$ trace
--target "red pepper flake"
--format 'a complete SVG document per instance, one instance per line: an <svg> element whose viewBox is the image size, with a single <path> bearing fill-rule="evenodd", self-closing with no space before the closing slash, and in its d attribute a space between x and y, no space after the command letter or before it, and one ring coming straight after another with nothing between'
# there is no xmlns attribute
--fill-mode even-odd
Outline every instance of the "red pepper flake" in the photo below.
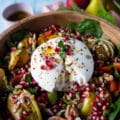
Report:
<svg viewBox="0 0 120 120"><path fill-rule="evenodd" d="M59 53L60 52L60 48L58 47L56 47L55 50L56 53Z"/></svg>

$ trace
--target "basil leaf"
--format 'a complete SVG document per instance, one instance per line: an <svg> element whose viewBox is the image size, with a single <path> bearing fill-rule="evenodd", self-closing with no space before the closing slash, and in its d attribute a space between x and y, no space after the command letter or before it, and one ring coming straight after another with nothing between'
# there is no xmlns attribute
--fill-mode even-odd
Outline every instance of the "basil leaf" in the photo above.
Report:
<svg viewBox="0 0 120 120"><path fill-rule="evenodd" d="M116 120L116 119L120 113L120 98L116 101L114 102L116 103L112 103L110 107L110 109L109 120Z"/></svg>
<svg viewBox="0 0 120 120"><path fill-rule="evenodd" d="M64 49L65 46L64 45L63 41L59 41L58 44L59 47Z"/></svg>
<svg viewBox="0 0 120 120"><path fill-rule="evenodd" d="M60 55L60 57L64 59L66 57L66 53L64 52L62 52L58 55Z"/></svg>
<svg viewBox="0 0 120 120"><path fill-rule="evenodd" d="M90 34L98 38L102 36L102 31L98 21L90 19L86 19L82 21L77 25L77 31L78 31L83 34Z"/></svg>

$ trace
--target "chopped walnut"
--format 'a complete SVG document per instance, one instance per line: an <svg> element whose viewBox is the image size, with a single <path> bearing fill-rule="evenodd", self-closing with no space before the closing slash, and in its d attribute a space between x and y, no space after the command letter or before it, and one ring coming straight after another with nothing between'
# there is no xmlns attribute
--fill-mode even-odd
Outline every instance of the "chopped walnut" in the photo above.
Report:
<svg viewBox="0 0 120 120"><path fill-rule="evenodd" d="M76 105L68 105L66 110L65 115L66 119L70 120L69 119L71 114L72 115L75 117L78 117L79 116L78 109L74 106Z"/></svg>
<svg viewBox="0 0 120 120"><path fill-rule="evenodd" d="M112 81L113 79L113 75L106 73L104 73L103 76L104 79L108 81Z"/></svg>

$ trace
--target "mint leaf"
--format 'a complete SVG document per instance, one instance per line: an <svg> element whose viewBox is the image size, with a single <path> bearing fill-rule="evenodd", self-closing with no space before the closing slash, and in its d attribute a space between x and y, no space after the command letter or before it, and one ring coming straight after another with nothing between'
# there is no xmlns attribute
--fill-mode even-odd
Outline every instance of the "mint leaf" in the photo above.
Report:
<svg viewBox="0 0 120 120"><path fill-rule="evenodd" d="M116 120L116 119L120 113L120 98L118 98L118 100L111 104L110 109L109 120Z"/></svg>
<svg viewBox="0 0 120 120"><path fill-rule="evenodd" d="M59 55L60 57L64 59L66 57L66 53L65 52L61 52Z"/></svg>
<svg viewBox="0 0 120 120"><path fill-rule="evenodd" d="M82 21L77 25L77 26L76 30L83 34L90 34L98 38L102 36L102 31L98 21L90 19L86 19Z"/></svg>

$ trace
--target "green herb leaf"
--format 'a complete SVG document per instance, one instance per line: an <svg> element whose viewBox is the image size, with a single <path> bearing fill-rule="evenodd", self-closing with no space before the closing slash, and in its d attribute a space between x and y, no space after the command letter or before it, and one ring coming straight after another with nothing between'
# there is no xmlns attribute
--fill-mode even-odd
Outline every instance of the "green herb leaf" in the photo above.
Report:
<svg viewBox="0 0 120 120"><path fill-rule="evenodd" d="M108 12L104 9L102 10L101 10L97 12L98 16L104 19L105 19L113 24L117 23L116 22L115 18Z"/></svg>
<svg viewBox="0 0 120 120"><path fill-rule="evenodd" d="M117 47L118 51L118 57L120 57L120 42L119 42Z"/></svg>
<svg viewBox="0 0 120 120"><path fill-rule="evenodd" d="M64 48L65 47L63 41L59 41L58 44L58 45L60 48Z"/></svg>
<svg viewBox="0 0 120 120"><path fill-rule="evenodd" d="M120 113L120 99L119 97L117 101L114 102L116 103L112 103L110 107L109 120L116 120L116 119Z"/></svg>
<svg viewBox="0 0 120 120"><path fill-rule="evenodd" d="M27 76L25 80L26 82L30 83L32 79L32 77L31 76Z"/></svg>
<svg viewBox="0 0 120 120"><path fill-rule="evenodd" d="M61 7L56 10L58 11L67 11L65 10L71 11L72 9L65 7Z"/></svg>
<svg viewBox="0 0 120 120"><path fill-rule="evenodd" d="M77 25L73 23L69 23L66 27L67 30L71 30L69 29L75 30L77 27Z"/></svg>
<svg viewBox="0 0 120 120"><path fill-rule="evenodd" d="M120 75L117 69L113 66L113 70L114 76L118 79L116 80L120 80Z"/></svg>
<svg viewBox="0 0 120 120"><path fill-rule="evenodd" d="M26 89L32 94L37 94L37 92L35 88L30 87Z"/></svg>
<svg viewBox="0 0 120 120"><path fill-rule="evenodd" d="M62 52L58 55L60 55L60 57L64 59L66 57L66 53L64 52Z"/></svg>
<svg viewBox="0 0 120 120"><path fill-rule="evenodd" d="M27 30L21 30L17 31L17 32L12 34L11 39L14 41L19 41L23 39L27 34L28 36L29 31Z"/></svg>
<svg viewBox="0 0 120 120"><path fill-rule="evenodd" d="M54 92L48 93L48 98L51 104L53 105L57 102L58 98L57 92L56 91L52 91Z"/></svg>
<svg viewBox="0 0 120 120"><path fill-rule="evenodd" d="M83 34L89 34L89 33L94 36L98 38L102 36L102 31L98 21L90 19L86 19L82 21L77 25L77 31L78 31Z"/></svg>
<svg viewBox="0 0 120 120"><path fill-rule="evenodd" d="M10 47L8 48L15 47L15 44L11 41L13 40L8 40L7 42L7 46Z"/></svg>

